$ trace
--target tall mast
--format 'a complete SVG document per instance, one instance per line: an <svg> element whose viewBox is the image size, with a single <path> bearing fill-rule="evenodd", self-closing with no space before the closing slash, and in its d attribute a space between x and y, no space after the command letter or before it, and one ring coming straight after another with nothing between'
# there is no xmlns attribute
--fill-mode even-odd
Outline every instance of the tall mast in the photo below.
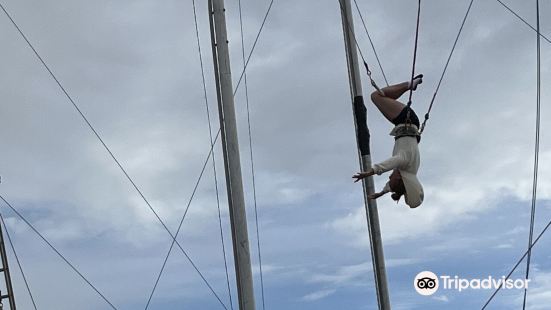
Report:
<svg viewBox="0 0 551 310"><path fill-rule="evenodd" d="M350 0L339 0L342 18L344 36L351 93L358 150L361 171L366 171L372 167L370 147L370 134L367 125L367 111L364 104L356 44ZM373 267L376 291L379 309L384 310L390 310L390 301L388 289L384 257L378 213L376 201L368 198L369 194L374 193L374 184L373 177L370 176L362 181L366 214L370 240Z"/></svg>
<svg viewBox="0 0 551 310"><path fill-rule="evenodd" d="M227 35L224 4L224 0L209 0L209 7L212 47L214 62L220 121L228 197L231 225L239 305L239 310L255 310L254 290L248 236L246 214L243 189L235 111Z"/></svg>
<svg viewBox="0 0 551 310"><path fill-rule="evenodd" d="M4 274L5 283L7 294L0 293L0 309L2 309L2 302L4 299L8 299L10 307L10 310L16 310L15 298L14 296L10 272L8 265L8 261L3 234L2 222L0 220L0 256L2 264L2 269L1 267L0 272Z"/></svg>

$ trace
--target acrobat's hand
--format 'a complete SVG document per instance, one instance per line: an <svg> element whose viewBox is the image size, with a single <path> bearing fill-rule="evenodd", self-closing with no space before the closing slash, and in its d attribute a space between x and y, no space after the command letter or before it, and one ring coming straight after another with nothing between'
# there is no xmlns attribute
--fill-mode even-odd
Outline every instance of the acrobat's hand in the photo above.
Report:
<svg viewBox="0 0 551 310"><path fill-rule="evenodd" d="M375 200L376 199L384 195L385 193L383 192L379 192L381 193L375 193L368 195L368 198L371 199Z"/></svg>
<svg viewBox="0 0 551 310"><path fill-rule="evenodd" d="M368 170L370 171L364 172L360 172L352 176L353 179L355 179L354 181L355 183L367 177L374 175L374 173L373 169Z"/></svg>

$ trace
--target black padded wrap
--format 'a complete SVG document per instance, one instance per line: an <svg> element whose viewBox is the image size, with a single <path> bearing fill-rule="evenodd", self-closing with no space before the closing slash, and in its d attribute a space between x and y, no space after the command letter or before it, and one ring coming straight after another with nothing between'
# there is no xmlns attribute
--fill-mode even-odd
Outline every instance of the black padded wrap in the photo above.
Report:
<svg viewBox="0 0 551 310"><path fill-rule="evenodd" d="M363 96L358 96L354 98L353 106L354 104L354 114L356 119L357 131L357 138L361 156L362 155L370 155L370 134L367 125L367 110L364 104Z"/></svg>

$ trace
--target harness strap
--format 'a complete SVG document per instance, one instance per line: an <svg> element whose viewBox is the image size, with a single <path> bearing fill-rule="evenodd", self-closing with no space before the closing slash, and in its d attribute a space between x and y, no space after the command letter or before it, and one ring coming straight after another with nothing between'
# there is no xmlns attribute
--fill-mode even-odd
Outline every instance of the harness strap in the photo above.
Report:
<svg viewBox="0 0 551 310"><path fill-rule="evenodd" d="M364 65L366 69L368 77L369 77L371 84L378 92L380 95L385 96L384 92L381 90L373 79L371 75L372 74L366 61L364 61Z"/></svg>
<svg viewBox="0 0 551 310"><path fill-rule="evenodd" d="M420 21L421 5L421 0L418 0L418 7L417 18L416 27L415 40L414 49L413 60L411 77L410 82L411 87L413 84L414 79L415 75L415 70L417 55L418 44L419 30ZM412 100L413 92L413 87L410 88L408 103L407 104L408 109L407 111L406 124L409 125L411 124L411 120L410 117Z"/></svg>

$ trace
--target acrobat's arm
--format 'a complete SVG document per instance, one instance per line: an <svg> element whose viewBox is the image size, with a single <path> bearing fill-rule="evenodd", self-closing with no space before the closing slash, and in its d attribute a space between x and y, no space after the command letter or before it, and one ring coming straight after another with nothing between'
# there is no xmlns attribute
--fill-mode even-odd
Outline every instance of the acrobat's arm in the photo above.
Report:
<svg viewBox="0 0 551 310"><path fill-rule="evenodd" d="M398 168L406 164L407 162L406 157L405 159L405 154L401 153L399 153L394 156L393 156L382 162L377 164L374 164L372 169L375 174L380 175L385 172Z"/></svg>
<svg viewBox="0 0 551 310"><path fill-rule="evenodd" d="M385 186L381 192L371 194L367 197L370 199L376 199L386 194L391 191L389 182L387 182Z"/></svg>

